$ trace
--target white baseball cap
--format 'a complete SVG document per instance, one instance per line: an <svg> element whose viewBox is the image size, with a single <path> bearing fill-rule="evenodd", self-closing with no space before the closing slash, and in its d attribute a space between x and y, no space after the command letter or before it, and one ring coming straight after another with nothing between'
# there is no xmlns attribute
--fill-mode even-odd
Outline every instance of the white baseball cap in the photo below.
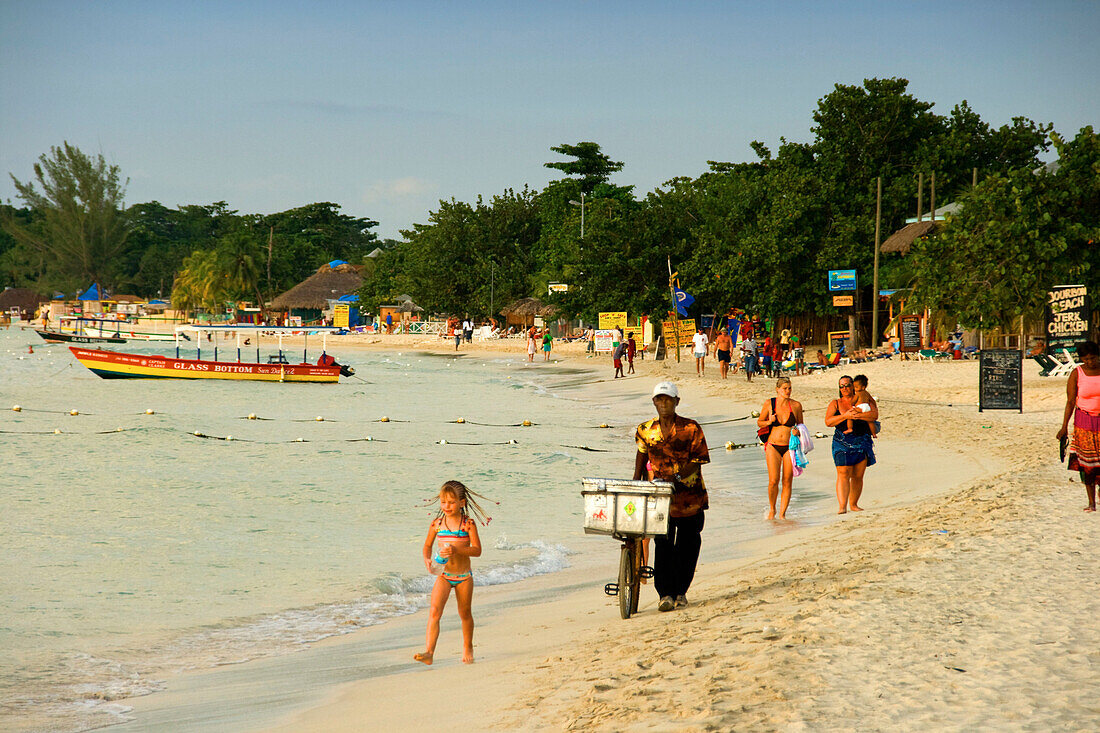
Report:
<svg viewBox="0 0 1100 733"><path fill-rule="evenodd" d="M661 395L669 396L674 399L678 399L678 390L675 384L669 381L662 381L655 386L651 395L654 397Z"/></svg>

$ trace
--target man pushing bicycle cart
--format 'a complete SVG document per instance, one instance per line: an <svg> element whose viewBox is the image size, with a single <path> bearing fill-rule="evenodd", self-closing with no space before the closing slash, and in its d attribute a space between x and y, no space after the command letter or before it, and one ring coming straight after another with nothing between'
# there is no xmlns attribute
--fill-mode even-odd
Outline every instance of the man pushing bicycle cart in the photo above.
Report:
<svg viewBox="0 0 1100 733"><path fill-rule="evenodd" d="M638 449L633 478L670 481L673 485L667 533L654 537L655 551L653 566L654 587L660 598L658 609L664 612L689 605L686 596L694 576L699 555L705 511L709 506L708 496L700 470L701 465L709 462L709 453L702 427L695 421L675 414L680 398L675 384L664 380L653 388L652 399L658 416L638 426L635 437Z"/></svg>

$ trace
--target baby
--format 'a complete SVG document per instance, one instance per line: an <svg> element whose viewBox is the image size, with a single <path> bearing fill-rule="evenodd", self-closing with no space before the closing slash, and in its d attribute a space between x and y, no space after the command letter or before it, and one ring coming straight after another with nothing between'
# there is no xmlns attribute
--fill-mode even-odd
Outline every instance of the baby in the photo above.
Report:
<svg viewBox="0 0 1100 733"><path fill-rule="evenodd" d="M864 412L869 412L871 408L870 403L872 398L867 391L868 379L865 375L860 374L855 376L852 381L854 390L853 402L857 408ZM868 423L868 428L872 437L876 437L880 426L880 422L876 420ZM850 435L853 432L855 420L847 420L847 429L843 432Z"/></svg>

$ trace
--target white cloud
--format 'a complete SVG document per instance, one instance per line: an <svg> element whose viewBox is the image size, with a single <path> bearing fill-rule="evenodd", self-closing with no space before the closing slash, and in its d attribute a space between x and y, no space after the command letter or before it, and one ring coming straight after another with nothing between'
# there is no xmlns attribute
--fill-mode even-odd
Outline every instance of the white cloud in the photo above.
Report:
<svg viewBox="0 0 1100 733"><path fill-rule="evenodd" d="M368 185L364 191L361 198L364 204L372 205L390 203L405 199L425 196L433 192L437 188L434 183L410 176L378 182Z"/></svg>

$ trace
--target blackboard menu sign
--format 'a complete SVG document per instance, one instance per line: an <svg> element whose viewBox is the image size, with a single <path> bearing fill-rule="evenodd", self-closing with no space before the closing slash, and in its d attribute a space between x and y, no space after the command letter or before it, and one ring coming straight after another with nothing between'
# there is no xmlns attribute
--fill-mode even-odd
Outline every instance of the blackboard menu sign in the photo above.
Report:
<svg viewBox="0 0 1100 733"><path fill-rule="evenodd" d="M900 317L900 351L905 352L918 352L921 348L921 317L918 315L904 315Z"/></svg>
<svg viewBox="0 0 1100 733"><path fill-rule="evenodd" d="M985 349L980 352L979 371L979 412L994 409L1022 411L1022 371L1023 355L1022 351L1013 349Z"/></svg>

